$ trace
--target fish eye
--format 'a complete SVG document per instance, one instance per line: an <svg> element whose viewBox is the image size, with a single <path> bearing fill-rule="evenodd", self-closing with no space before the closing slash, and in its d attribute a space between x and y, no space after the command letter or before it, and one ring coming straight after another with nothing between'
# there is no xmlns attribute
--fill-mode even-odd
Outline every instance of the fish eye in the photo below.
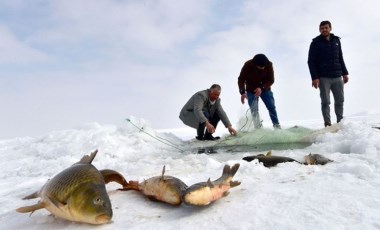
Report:
<svg viewBox="0 0 380 230"><path fill-rule="evenodd" d="M100 197L96 197L97 198L94 198L93 202L95 203L93 204L99 205L103 203L103 201Z"/></svg>

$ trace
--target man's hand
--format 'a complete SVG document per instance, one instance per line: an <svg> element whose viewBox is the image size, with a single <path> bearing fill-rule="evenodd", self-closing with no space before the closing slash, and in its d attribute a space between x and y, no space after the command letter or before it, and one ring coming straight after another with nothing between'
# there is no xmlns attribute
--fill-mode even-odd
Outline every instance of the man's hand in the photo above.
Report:
<svg viewBox="0 0 380 230"><path fill-rule="evenodd" d="M257 97L259 97L260 96L262 92L261 88L256 88L254 91L255 94L253 94Z"/></svg>
<svg viewBox="0 0 380 230"><path fill-rule="evenodd" d="M350 80L349 79L348 75L343 75L343 82L346 83Z"/></svg>
<svg viewBox="0 0 380 230"><path fill-rule="evenodd" d="M241 97L241 103L244 104L245 100L247 97L246 93L244 94L242 94Z"/></svg>
<svg viewBox="0 0 380 230"><path fill-rule="evenodd" d="M312 80L312 87L317 88L315 89L319 88L319 83L320 85L319 79L314 79L316 80Z"/></svg>
<svg viewBox="0 0 380 230"><path fill-rule="evenodd" d="M232 126L229 126L227 127L230 134L234 136L238 133L237 132Z"/></svg>
<svg viewBox="0 0 380 230"><path fill-rule="evenodd" d="M207 130L210 134L213 134L215 132L215 128L212 124L207 121L206 121L205 125Z"/></svg>

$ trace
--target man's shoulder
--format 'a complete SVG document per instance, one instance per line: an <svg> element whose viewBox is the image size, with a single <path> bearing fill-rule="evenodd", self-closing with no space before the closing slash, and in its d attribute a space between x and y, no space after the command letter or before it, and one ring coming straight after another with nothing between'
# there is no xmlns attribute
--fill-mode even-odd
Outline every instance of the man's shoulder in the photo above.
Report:
<svg viewBox="0 0 380 230"><path fill-rule="evenodd" d="M332 39L336 39L336 40L340 41L341 38L338 36L334 34L332 34L330 35Z"/></svg>
<svg viewBox="0 0 380 230"><path fill-rule="evenodd" d="M254 60L250 59L248 60L244 63L244 67L248 68L246 67L252 67L253 65L253 61Z"/></svg>
<svg viewBox="0 0 380 230"><path fill-rule="evenodd" d="M323 41L323 37L320 35L317 36L312 39L312 42L318 42Z"/></svg>
<svg viewBox="0 0 380 230"><path fill-rule="evenodd" d="M208 89L199 91L197 93L196 92L194 96L198 95L199 96L204 97L208 95Z"/></svg>

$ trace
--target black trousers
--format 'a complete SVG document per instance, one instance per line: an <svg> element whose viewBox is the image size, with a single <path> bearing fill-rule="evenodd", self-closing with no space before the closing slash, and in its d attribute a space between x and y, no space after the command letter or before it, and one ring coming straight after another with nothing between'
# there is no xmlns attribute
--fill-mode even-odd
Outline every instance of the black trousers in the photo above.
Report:
<svg viewBox="0 0 380 230"><path fill-rule="evenodd" d="M216 112L212 117L208 112L204 112L204 114L210 123L216 128L218 123L219 123L220 119L219 115ZM202 137L211 135L206 129L206 133L205 131L205 122L201 123L200 122L197 130L197 133L198 137Z"/></svg>

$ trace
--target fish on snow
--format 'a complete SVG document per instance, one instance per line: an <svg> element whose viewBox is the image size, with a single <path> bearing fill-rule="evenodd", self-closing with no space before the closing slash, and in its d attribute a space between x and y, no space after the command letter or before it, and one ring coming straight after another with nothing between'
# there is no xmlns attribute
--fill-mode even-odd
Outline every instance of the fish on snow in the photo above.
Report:
<svg viewBox="0 0 380 230"><path fill-rule="evenodd" d="M121 174L113 170L108 169L100 171L96 169L96 167L91 164L97 153L97 149L89 155L85 155L81 160L70 167L62 171L51 179L47 181L45 185L38 191L22 199L28 199L41 198L37 204L21 207L15 210L18 212L23 213L33 212L37 210L45 208L55 216L72 221L99 225L110 221L113 214L110 200L106 190L105 184L112 181L123 184L125 180Z"/></svg>

